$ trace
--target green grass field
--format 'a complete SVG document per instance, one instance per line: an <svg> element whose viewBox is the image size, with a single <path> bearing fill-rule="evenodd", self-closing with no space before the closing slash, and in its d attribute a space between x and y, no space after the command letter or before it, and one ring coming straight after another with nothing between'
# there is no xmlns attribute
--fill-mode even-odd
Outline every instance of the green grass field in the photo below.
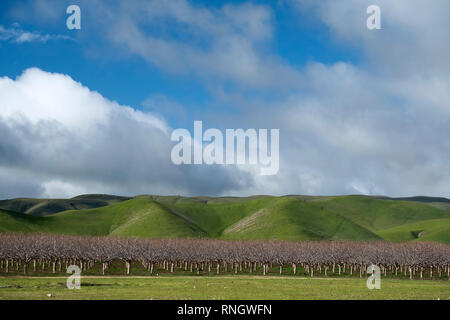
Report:
<svg viewBox="0 0 450 320"><path fill-rule="evenodd" d="M437 299L446 300L450 299L450 281L411 280L400 280L382 279L380 290L369 290L366 286L366 279L342 278L318 278L282 277L238 276L206 277L183 276L181 277L84 277L81 281L81 290L70 290L66 288L66 277L38 278L0 278L0 300L16 299L37 299L41 300L58 299L264 299L273 299L277 300L290 299L378 299ZM46 296L51 293L51 297Z"/></svg>
<svg viewBox="0 0 450 320"><path fill-rule="evenodd" d="M221 197L217 198L203 197L184 198L186 197L140 196L128 200L112 196L86 195L63 201L59 205L64 207L67 201L95 201L98 207L88 209L64 210L57 213L45 214L39 208L50 207L41 200L19 199L0 202L0 232L42 232L62 234L135 236L149 238L210 238L239 240L252 239L273 239L299 241L304 240L370 240L407 241L423 240L450 243L450 212L435 206L434 197L428 201L413 201L385 199L363 196L317 197L297 196L274 197L270 196L256 196L245 198ZM41 207L27 206L36 202L41 203ZM12 208L21 209L23 212L8 211Z"/></svg>

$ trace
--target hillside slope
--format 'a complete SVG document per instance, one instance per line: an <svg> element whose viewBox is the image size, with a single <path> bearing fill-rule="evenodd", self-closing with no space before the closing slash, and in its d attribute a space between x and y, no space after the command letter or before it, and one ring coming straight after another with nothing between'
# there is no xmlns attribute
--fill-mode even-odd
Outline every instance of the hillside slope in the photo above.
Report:
<svg viewBox="0 0 450 320"><path fill-rule="evenodd" d="M382 233L383 230L397 227L411 223L440 219L440 224L444 227L450 225L446 219L450 218L450 213L422 202L397 200L384 200L363 196L315 197L287 196L279 197L242 198L235 201L223 201L219 198L214 201L200 201L189 198L168 201L164 198L158 198L162 202L166 201L171 208L179 211L193 219L212 237L230 239L274 239L297 240L319 240L332 239L363 240L384 239L396 241L413 240L410 236L384 238L390 233ZM430 233L421 239L450 242L450 235L441 230L440 233Z"/></svg>
<svg viewBox="0 0 450 320"><path fill-rule="evenodd" d="M40 231L39 227L39 223L40 217L35 217L22 214L6 210L0 209L0 233L7 232L19 232L23 233L36 232Z"/></svg>
<svg viewBox="0 0 450 320"><path fill-rule="evenodd" d="M83 195L68 199L44 199L22 198L7 200L0 200L0 209L1 209L38 216L49 215L68 210L76 210L96 208L131 199L132 198L116 196L92 194L94 195Z"/></svg>
<svg viewBox="0 0 450 320"><path fill-rule="evenodd" d="M288 198L283 198L275 200L268 206L256 212L224 230L222 237L232 239L274 239L297 240L327 240L331 239L368 240L373 240L380 239L377 235L353 222L323 207L321 202L305 202L298 199Z"/></svg>
<svg viewBox="0 0 450 320"><path fill-rule="evenodd" d="M198 237L203 235L203 232L195 225L186 221L149 198L137 198L99 208L84 210L71 210L44 217L36 217L18 213L14 213L3 211L0 212L0 231L45 232L61 234L90 235L110 235L133 236L152 238L177 237Z"/></svg>
<svg viewBox="0 0 450 320"><path fill-rule="evenodd" d="M450 219L434 219L430 220L427 220L405 224L396 227L383 230L378 233L385 239L391 241L414 240L426 240L442 242L449 242L450 230Z"/></svg>
<svg viewBox="0 0 450 320"><path fill-rule="evenodd" d="M43 232L85 235L115 235L153 238L188 237L207 237L221 239L269 239L292 240L370 240L409 241L424 240L445 242L450 243L450 212L435 207L424 201L410 201L359 196L318 197L292 196L277 197L269 196L256 196L245 198L222 197L218 198L204 197L184 197L141 196L92 209L69 210L54 214L40 217L0 209L0 232ZM85 201L96 197L95 195L72 198Z"/></svg>
<svg viewBox="0 0 450 320"><path fill-rule="evenodd" d="M372 231L376 231L418 221L434 219L450 218L450 213L424 203L407 201L379 200L368 197L360 196L343 196L321 201L326 208L345 217L350 220Z"/></svg>

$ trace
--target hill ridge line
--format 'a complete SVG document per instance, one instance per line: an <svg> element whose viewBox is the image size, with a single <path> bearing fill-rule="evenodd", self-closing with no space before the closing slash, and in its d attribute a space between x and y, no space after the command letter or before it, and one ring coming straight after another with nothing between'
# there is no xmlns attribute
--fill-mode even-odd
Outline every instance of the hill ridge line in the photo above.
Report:
<svg viewBox="0 0 450 320"><path fill-rule="evenodd" d="M316 198L307 199L302 197L201 198L194 198L140 196L118 202L114 202L95 208L69 210L43 216L38 216L10 210L0 209L0 232L21 232L26 233L37 232L96 236L115 235L150 238L207 238L238 240L272 239L298 241L311 240L364 240L413 241L417 238L412 236L423 230L419 239L450 243L450 212L435 207L428 202L382 199L360 196L351 196ZM26 198L24 204L17 200L12 204L20 209L28 208L30 204L36 205L36 201L29 202ZM52 202L51 208L62 206L57 202ZM65 200L64 205L71 204Z"/></svg>

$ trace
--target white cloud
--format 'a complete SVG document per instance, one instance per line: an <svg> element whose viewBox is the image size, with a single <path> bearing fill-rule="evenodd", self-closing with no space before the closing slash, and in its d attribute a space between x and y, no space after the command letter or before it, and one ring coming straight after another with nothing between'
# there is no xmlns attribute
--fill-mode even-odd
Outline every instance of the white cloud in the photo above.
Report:
<svg viewBox="0 0 450 320"><path fill-rule="evenodd" d="M119 6L109 3L86 3L86 6L95 6L89 11L102 16L101 23L97 26L100 33L106 34L109 41L117 48L141 57L150 63L167 72L178 75L193 75L220 82L231 81L243 87L276 88L290 87L299 80L299 74L287 65L275 54L269 50L273 35L273 13L269 7L247 3L237 4L226 4L219 8L210 8L185 0L163 1L138 1L124 3Z"/></svg>
<svg viewBox="0 0 450 320"><path fill-rule="evenodd" d="M280 128L280 175L269 179L255 178L256 183L253 189L255 193L263 193L267 190L275 191L276 194L295 193L332 194L354 193L383 194L394 196L429 195L450 196L450 144L447 138L450 132L450 119L448 111L450 99L441 89L442 85L450 86L450 82L442 78L438 81L441 85L431 84L425 79L412 78L403 82L384 77L374 76L371 72L349 65L338 64L329 66L313 64L305 70L308 85L303 93L291 96L281 103L258 111L252 109L251 116L239 121L247 126L274 127Z"/></svg>
<svg viewBox="0 0 450 320"><path fill-rule="evenodd" d="M221 98L228 99L242 109L236 116L215 111L204 115L206 127L251 128L280 128L280 170L277 176L260 177L253 168L207 167L176 167L171 165L167 123L147 112L140 112L110 101L64 75L46 73L36 69L29 70L16 80L1 78L0 84L0 173L6 182L0 184L0 192L5 192L7 182L20 191L24 184L12 180L31 176L30 194L53 194L60 190L131 194L143 193L226 194L240 195L261 193L280 194L296 193L319 194L365 193L398 196L422 194L448 197L450 193L450 89L450 82L449 2L444 0L429 2L412 0L378 1L382 11L382 31L369 31L366 27L366 8L372 1L297 0L296 5L330 28L334 41L351 46L361 53L358 64L340 62L333 64L311 63L298 70L288 65L268 49L273 38L274 18L269 7L248 4L228 5L215 9L181 1L143 1L127 2L118 6L87 2L81 6L101 6L90 11L103 15L99 28L113 44L141 57L166 72L205 77L207 84L212 86L231 80L244 92L248 87L274 91L284 98L268 101L222 94ZM168 107L175 113L184 108L166 97L155 95L143 103L153 112ZM285 86L291 89L286 95Z"/></svg>
<svg viewBox="0 0 450 320"><path fill-rule="evenodd" d="M421 1L378 1L382 11L382 31L369 31L366 27L366 10L371 1L331 1L298 0L294 2L303 13L308 12L331 29L335 41L361 51L362 57L357 65L341 62L330 65L311 63L301 70L302 78L297 93L287 95L284 99L274 103L266 103L262 101L240 102L248 109L242 114L252 114L244 118L228 120L244 126L280 127L280 151L281 155L280 172L276 177L262 178L256 177L251 193L275 193L346 194L350 193L383 194L394 196L429 195L450 196L450 144L447 138L450 132L450 68L448 32L450 28L450 21L447 17L450 8L448 1L425 2Z"/></svg>
<svg viewBox="0 0 450 320"><path fill-rule="evenodd" d="M450 62L447 55L450 50L450 41L448 41L448 30L450 30L450 20L447 15L450 10L450 2L446 0L425 1L421 0L379 0L375 2L371 0L354 0L342 1L326 0L322 1L308 0L291 0L299 10L308 11L316 16L329 27L337 39L364 50L368 61L375 66L378 71L398 76L420 75L430 77L441 75L448 75L450 68ZM372 4L377 4L381 9L382 30L368 30L366 26L366 8Z"/></svg>
<svg viewBox="0 0 450 320"><path fill-rule="evenodd" d="M72 39L69 37L64 35L60 35L42 34L39 32L34 31L32 32L25 31L20 28L18 24L13 24L12 28L6 28L0 25L0 40L7 41L11 41L17 43L36 42L40 42L44 43L50 40Z"/></svg>
<svg viewBox="0 0 450 320"><path fill-rule="evenodd" d="M149 113L139 111L108 100L78 83L66 75L45 72L39 69L34 68L27 70L15 80L6 77L0 78L0 174L4 175L0 182L0 197L39 195L51 196L74 195L82 191L125 194L129 195L145 193L182 193L189 194L202 193L206 194L221 193L231 189L239 189L243 182L234 178L236 168L211 167L194 168L173 165L170 159L171 144L169 137L170 129L166 123ZM8 187L14 179L19 179L16 192ZM29 185L20 191L20 185ZM208 178L214 176L214 181Z"/></svg>

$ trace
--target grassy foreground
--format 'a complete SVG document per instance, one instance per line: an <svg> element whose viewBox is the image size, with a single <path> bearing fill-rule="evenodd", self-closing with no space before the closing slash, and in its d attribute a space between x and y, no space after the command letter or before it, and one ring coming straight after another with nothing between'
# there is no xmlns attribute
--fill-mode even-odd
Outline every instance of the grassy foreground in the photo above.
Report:
<svg viewBox="0 0 450 320"><path fill-rule="evenodd" d="M336 299L340 300L359 299L435 299L446 300L450 299L450 281L411 280L400 280L382 279L380 290L369 290L366 286L366 279L338 278L316 278L318 279L291 277L233 276L213 277L209 278L192 276L174 277L112 277L83 277L81 290L70 290L66 288L66 277L17 277L0 278L0 300L37 299L41 300L70 299L190 299L270 299L278 300L287 299Z"/></svg>

